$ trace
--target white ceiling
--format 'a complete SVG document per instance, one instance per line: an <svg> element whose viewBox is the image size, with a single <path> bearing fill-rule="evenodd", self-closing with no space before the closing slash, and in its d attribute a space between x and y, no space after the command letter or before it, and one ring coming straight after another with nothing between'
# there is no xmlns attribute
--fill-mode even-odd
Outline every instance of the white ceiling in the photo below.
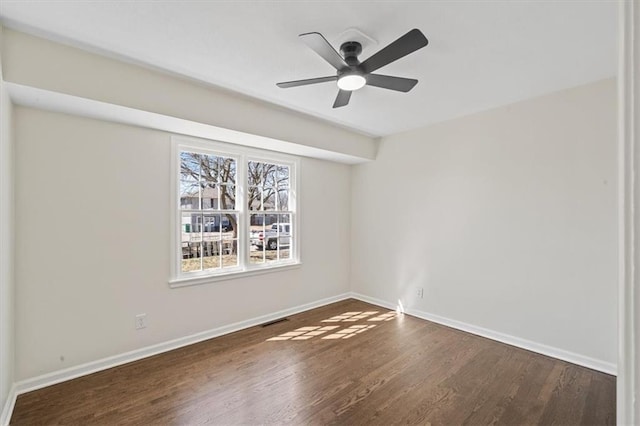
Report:
<svg viewBox="0 0 640 426"><path fill-rule="evenodd" d="M303 112L373 136L383 136L616 75L617 5L615 1L367 1L276 1L22 1L0 0L0 15L5 25L161 68ZM418 85L407 94L367 86L354 93L347 108L331 109L337 90L334 82L288 89L276 88L276 82L333 75L334 69L298 39L298 33L319 31L337 48L349 28L358 29L376 42L364 46L361 61L413 28L419 28L430 41L428 46L381 69L377 73L420 79Z"/></svg>

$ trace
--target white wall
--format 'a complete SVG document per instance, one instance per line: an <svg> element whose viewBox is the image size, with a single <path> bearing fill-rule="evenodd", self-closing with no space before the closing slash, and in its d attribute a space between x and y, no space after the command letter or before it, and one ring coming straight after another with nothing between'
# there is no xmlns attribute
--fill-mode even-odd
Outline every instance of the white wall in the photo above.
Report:
<svg viewBox="0 0 640 426"><path fill-rule="evenodd" d="M348 291L350 169L345 165L303 158L301 162L301 252L303 265L298 269L179 289L168 288L170 261L169 232L170 134L162 132L19 107L15 109L16 179L16 380L21 380L140 348L340 294ZM141 331L134 331L134 314L147 313L149 326Z"/></svg>
<svg viewBox="0 0 640 426"><path fill-rule="evenodd" d="M12 126L12 104L6 91L2 75L2 64L0 60L0 411L5 406L14 377L14 291L13 268L13 151ZM0 26L0 37L3 30Z"/></svg>
<svg viewBox="0 0 640 426"><path fill-rule="evenodd" d="M617 228L616 197L616 81L606 80L382 139L377 161L353 167L351 287L356 292L393 303L400 299L409 308L556 348L612 366L616 363ZM424 299L416 296L416 287L424 287Z"/></svg>

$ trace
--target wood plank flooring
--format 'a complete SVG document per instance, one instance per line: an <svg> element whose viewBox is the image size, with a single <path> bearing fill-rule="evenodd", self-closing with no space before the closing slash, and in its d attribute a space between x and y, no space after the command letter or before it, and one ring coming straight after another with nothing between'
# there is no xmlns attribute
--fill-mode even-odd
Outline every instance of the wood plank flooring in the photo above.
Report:
<svg viewBox="0 0 640 426"><path fill-rule="evenodd" d="M602 373L462 332L355 300L347 300L293 316L289 320L264 327L255 327L18 396L11 424L91 424L176 425L206 424L385 425L395 424L470 425L498 424L511 425L615 425L615 378Z"/></svg>

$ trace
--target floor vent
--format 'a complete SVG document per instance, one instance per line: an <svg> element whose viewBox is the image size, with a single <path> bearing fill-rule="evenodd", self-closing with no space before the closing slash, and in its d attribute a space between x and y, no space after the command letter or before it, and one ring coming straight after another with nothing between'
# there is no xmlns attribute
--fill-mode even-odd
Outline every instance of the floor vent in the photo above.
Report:
<svg viewBox="0 0 640 426"><path fill-rule="evenodd" d="M273 325L278 323L283 322L289 321L289 319L285 317L286 318L282 318L278 319L262 324L261 323L261 327L265 327Z"/></svg>

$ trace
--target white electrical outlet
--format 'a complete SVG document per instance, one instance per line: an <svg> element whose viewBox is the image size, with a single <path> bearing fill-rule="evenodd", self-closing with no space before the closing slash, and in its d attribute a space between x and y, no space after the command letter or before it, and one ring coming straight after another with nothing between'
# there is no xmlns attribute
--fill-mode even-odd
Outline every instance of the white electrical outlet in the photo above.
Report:
<svg viewBox="0 0 640 426"><path fill-rule="evenodd" d="M420 288L417 288L417 292L416 293L419 298L423 298L424 294L424 289L422 287L418 287Z"/></svg>
<svg viewBox="0 0 640 426"><path fill-rule="evenodd" d="M147 327L147 319L146 314L139 314L135 316L135 329L142 329Z"/></svg>

